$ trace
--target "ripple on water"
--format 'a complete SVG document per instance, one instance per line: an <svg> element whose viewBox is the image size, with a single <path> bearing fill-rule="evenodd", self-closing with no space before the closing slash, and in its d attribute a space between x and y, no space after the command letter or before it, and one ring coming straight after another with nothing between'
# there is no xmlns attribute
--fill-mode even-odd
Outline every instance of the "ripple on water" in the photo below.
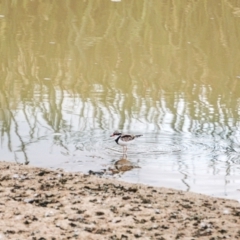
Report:
<svg viewBox="0 0 240 240"><path fill-rule="evenodd" d="M174 139L168 138L164 136L156 138L147 136L145 139L143 135L143 137L137 141L136 141L128 146L127 155L132 157L141 156L145 156L157 158L161 155L167 154L172 155L190 155L195 156L202 155L203 153L207 155L212 153L215 148L213 142L209 141L208 143L205 138L205 142L198 141L198 139L186 138L183 140L181 136L177 138L175 135ZM113 139L98 137L100 138L89 139L91 140L86 142L80 146L90 152L94 152L98 151L107 156L111 156L122 155L123 151L123 148L115 143Z"/></svg>

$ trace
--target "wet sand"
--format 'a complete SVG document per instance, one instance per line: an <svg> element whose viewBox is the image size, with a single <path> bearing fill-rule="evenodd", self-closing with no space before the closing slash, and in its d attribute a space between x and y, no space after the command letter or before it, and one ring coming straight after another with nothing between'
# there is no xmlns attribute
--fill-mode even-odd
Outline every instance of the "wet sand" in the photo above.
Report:
<svg viewBox="0 0 240 240"><path fill-rule="evenodd" d="M176 239L209 239L213 240L222 239L240 239L240 204L236 201L210 197L205 195L180 191L172 189L160 188L136 184L125 183L120 181L91 176L80 173L67 173L61 170L52 171L52 170L3 162L0 163L0 239L82 239L157 239L161 240Z"/></svg>

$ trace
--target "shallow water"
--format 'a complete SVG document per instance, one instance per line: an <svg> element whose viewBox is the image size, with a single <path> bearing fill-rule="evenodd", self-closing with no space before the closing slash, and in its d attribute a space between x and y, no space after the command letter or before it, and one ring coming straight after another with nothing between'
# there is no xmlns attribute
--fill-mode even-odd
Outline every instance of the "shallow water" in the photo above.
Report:
<svg viewBox="0 0 240 240"><path fill-rule="evenodd" d="M116 177L127 181L169 187L240 200L240 54L239 27L240 7L237 1L209 1L205 2L181 1L181 5L175 1L89 1L42 2L38 1L2 1L0 11L1 59L0 97L1 159L39 166L86 172L90 170L97 171L107 168L122 157L122 148L116 144L110 136L114 130L118 129L128 133L144 135L128 148L128 159L140 167Z"/></svg>

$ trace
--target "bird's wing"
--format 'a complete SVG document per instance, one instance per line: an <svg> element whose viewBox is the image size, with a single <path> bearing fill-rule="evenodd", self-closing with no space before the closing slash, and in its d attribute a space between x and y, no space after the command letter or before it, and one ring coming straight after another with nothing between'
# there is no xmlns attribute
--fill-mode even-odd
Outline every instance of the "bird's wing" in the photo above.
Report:
<svg viewBox="0 0 240 240"><path fill-rule="evenodd" d="M129 135L125 134L127 135L122 135L121 138L122 141L127 141L125 142L133 140L135 137L134 135Z"/></svg>

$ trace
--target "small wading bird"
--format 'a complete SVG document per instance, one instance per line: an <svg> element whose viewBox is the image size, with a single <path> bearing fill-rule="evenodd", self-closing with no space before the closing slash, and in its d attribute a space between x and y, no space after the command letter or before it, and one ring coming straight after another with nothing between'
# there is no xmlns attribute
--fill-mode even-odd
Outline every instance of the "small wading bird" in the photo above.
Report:
<svg viewBox="0 0 240 240"><path fill-rule="evenodd" d="M119 145L123 146L123 156L126 155L127 149L127 145L128 145L134 141L136 137L137 138L143 136L141 135L137 135L123 134L118 131L114 131L114 133L109 137L116 137L115 142Z"/></svg>

